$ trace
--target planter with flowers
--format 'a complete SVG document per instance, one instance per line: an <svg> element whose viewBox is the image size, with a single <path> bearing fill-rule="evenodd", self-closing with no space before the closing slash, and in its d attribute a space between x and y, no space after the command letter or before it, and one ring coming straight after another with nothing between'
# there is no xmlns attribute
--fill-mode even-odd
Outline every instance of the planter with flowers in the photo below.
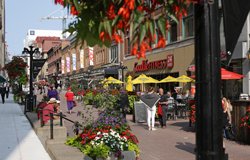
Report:
<svg viewBox="0 0 250 160"><path fill-rule="evenodd" d="M248 109L245 114L241 119L241 122L240 126L242 130L241 134L244 134L240 136L241 140L248 144L250 144L250 109Z"/></svg>
<svg viewBox="0 0 250 160"><path fill-rule="evenodd" d="M190 106L189 118L191 123L191 124L195 124L196 120L196 109L195 105L194 105Z"/></svg>
<svg viewBox="0 0 250 160"><path fill-rule="evenodd" d="M130 159L132 160L139 156L139 152L138 141L135 135L131 131L129 126L125 119L120 112L114 111L106 110L101 113L96 121L90 125L84 127L82 133L77 136L73 138L69 138L65 144L76 147L82 151L86 155L90 157L95 160L98 159Z"/></svg>

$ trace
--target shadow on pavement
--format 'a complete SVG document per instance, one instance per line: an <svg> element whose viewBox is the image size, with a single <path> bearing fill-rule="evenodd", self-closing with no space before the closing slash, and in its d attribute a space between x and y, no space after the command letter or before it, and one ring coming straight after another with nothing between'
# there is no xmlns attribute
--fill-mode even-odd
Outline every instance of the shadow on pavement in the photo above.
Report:
<svg viewBox="0 0 250 160"><path fill-rule="evenodd" d="M179 127L181 131L182 130L188 132L195 132L195 127L193 126L189 127L189 122L187 122L189 121L185 122L181 121L183 122L175 122L170 125L174 126Z"/></svg>
<svg viewBox="0 0 250 160"><path fill-rule="evenodd" d="M195 151L195 144L194 144L187 142L182 143L184 142L177 142L175 146L177 148L181 150L183 150L190 153L195 154L194 149Z"/></svg>

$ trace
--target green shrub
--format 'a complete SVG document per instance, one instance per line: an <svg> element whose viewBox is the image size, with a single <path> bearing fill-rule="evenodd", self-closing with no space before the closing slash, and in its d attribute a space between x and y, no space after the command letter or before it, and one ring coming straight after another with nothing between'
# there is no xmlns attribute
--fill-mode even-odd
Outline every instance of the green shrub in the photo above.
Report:
<svg viewBox="0 0 250 160"><path fill-rule="evenodd" d="M95 146L88 144L86 145L85 145L82 151L85 155L89 155L87 156L94 158L92 159L101 158L108 158L110 151L110 149L107 145L103 144L102 144Z"/></svg>
<svg viewBox="0 0 250 160"><path fill-rule="evenodd" d="M138 145L135 144L129 141L128 142L128 150L130 151L134 151L136 153L136 157L139 157L140 151Z"/></svg>

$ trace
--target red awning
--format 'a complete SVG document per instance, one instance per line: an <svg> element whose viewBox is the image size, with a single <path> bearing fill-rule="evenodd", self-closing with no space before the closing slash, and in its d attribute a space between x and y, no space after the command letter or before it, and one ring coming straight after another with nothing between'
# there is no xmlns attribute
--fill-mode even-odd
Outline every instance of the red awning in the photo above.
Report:
<svg viewBox="0 0 250 160"><path fill-rule="evenodd" d="M223 68L221 68L221 79L224 80L229 80L238 79L242 79L244 76L240 74L233 72L227 70Z"/></svg>
<svg viewBox="0 0 250 160"><path fill-rule="evenodd" d="M221 79L224 80L233 80L242 79L244 76L240 74L233 72L227 70L223 68L221 68ZM193 75L189 77L191 77L191 78L195 79L195 75Z"/></svg>

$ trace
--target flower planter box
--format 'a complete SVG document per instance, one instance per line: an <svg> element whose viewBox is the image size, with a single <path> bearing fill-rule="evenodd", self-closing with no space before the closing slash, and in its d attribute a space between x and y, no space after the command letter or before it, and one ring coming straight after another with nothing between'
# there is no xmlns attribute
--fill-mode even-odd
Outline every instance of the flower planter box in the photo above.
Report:
<svg viewBox="0 0 250 160"><path fill-rule="evenodd" d="M122 153L123 157L122 160L136 160L136 156L135 152L131 151L123 151ZM117 160L119 159L115 157L114 154L111 154L111 156L105 159L101 158L97 158L96 160ZM86 157L85 155L84 160L93 160L93 159L87 156Z"/></svg>

